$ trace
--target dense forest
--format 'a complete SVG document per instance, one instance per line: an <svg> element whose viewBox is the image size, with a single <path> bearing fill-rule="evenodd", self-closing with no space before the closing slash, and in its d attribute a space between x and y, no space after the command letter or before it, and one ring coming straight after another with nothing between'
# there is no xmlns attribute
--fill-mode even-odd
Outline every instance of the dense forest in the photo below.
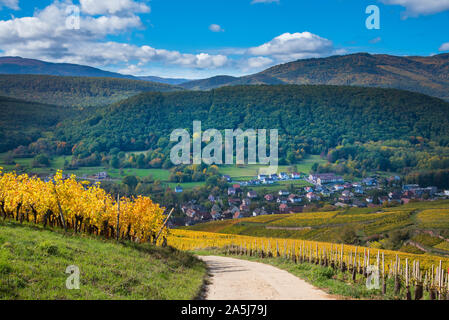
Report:
<svg viewBox="0 0 449 320"><path fill-rule="evenodd" d="M64 119L74 117L77 110L73 108L62 108L57 106L25 101L4 97L0 97L0 152L4 152L22 145L27 146L32 142L43 136L46 131L53 131L56 125Z"/></svg>
<svg viewBox="0 0 449 320"><path fill-rule="evenodd" d="M323 172L330 171L349 176L364 176L373 171L388 171L410 176L411 181L442 175L436 171L449 169L449 103L426 95L399 90L340 86L307 86L287 85L271 86L262 85L258 86L231 86L205 92L199 91L153 92L143 93L110 105L79 109L59 108L55 113L46 109L56 107L34 104L4 107L2 133L5 138L2 151L23 145L13 153L34 156L41 153L73 154L72 165L76 167L97 165L109 160L112 167L123 167L130 159L123 159L123 152L130 151L147 150L146 156L139 155L127 165L140 168L168 168L172 166L169 158L170 150L174 143L169 141L170 133L175 129L182 128L192 132L193 120L202 121L202 129L278 129L280 136L280 164L296 164L308 154L319 154L330 162L326 165L316 166L314 171ZM41 137L42 128L53 132L31 144L32 140ZM426 178L412 175L417 171L427 173ZM17 136L14 132L24 127L26 134Z"/></svg>
<svg viewBox="0 0 449 320"><path fill-rule="evenodd" d="M420 94L391 89L364 88L356 87L282 85L278 86L243 86L227 87L206 92L145 93L91 112L89 116L82 114L77 118L64 122L56 131L56 138L73 146L73 154L79 158L86 158L95 153L108 153L115 148L123 151L146 150L157 150L166 157L170 149L169 136L172 130L182 127L192 132L192 121L202 120L203 129L214 128L219 130L240 128L245 129L279 129L281 163L287 164L299 161L306 154L327 154L331 163L346 161L359 161L358 175L365 169L388 170L398 171L406 167L417 168L424 166L420 158L446 155L449 144L449 103ZM442 164L433 169L448 168L444 158Z"/></svg>
<svg viewBox="0 0 449 320"><path fill-rule="evenodd" d="M157 91L162 92L178 90L183 90L181 88L166 84L137 80L109 78L79 77L69 77L38 75L0 75L0 95L11 97L18 97L25 100L49 104L53 104L63 106L73 106L82 107L106 105L125 99L143 92Z"/></svg>

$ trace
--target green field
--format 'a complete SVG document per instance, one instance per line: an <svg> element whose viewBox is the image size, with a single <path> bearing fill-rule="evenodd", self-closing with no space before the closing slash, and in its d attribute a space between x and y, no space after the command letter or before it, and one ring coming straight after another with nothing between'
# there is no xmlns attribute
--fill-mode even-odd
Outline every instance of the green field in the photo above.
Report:
<svg viewBox="0 0 449 320"><path fill-rule="evenodd" d="M200 292L206 272L206 266L190 254L173 249L156 247L148 244L139 244L128 242L119 243L83 235L63 234L63 231L44 229L40 226L22 225L15 222L4 221L0 223L0 299L39 300L64 300L68 299L97 300L125 299L142 300L193 300ZM66 280L69 275L65 273L67 266L76 265L80 271L80 290L70 290L66 289Z"/></svg>
<svg viewBox="0 0 449 320"><path fill-rule="evenodd" d="M170 171L165 169L137 169L133 168L117 169L113 169L102 166L96 167L81 167L76 170L65 170L64 172L68 174L73 174L81 178L95 175L96 173L106 171L113 180L118 181L129 175L132 175L141 178L152 176L155 180L159 180L172 189L179 185L187 190L204 185L204 182L175 183L169 182ZM51 159L50 167L44 168L36 168L32 167L33 158L15 158L14 162L18 164L22 168L23 172L34 173L44 175L49 175L64 167L65 161L71 162L73 156L56 156ZM258 165L248 165L246 166L221 166L219 170L220 174L225 175L229 175L236 181L246 181L254 179L258 174L258 169L264 166ZM314 163L326 163L318 156L310 156L300 163L294 166L279 166L278 172L287 172L293 168L298 172L308 173ZM283 188L287 188L291 185L297 189L310 185L301 179L300 181L282 181L274 185L264 185L251 187L257 189L265 189L270 192L274 192ZM0 166L7 171L17 170L16 165L6 165L5 161L7 154L3 152L0 156ZM144 153L144 150L139 152L129 152L135 154Z"/></svg>

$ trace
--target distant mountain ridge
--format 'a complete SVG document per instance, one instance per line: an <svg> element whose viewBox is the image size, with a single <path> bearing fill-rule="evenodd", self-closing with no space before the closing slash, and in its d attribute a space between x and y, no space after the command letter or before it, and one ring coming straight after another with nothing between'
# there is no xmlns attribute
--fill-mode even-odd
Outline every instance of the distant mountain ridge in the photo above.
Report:
<svg viewBox="0 0 449 320"><path fill-rule="evenodd" d="M106 71L92 67L77 64L59 63L54 63L33 59L27 59L19 57L0 57L0 74L26 74L43 75L66 76L98 77L133 79L138 79L133 76Z"/></svg>
<svg viewBox="0 0 449 320"><path fill-rule="evenodd" d="M156 76L140 76L142 77L138 77L138 79L145 81L155 82L173 85L179 85L188 82L192 81L194 80L179 78L164 78Z"/></svg>
<svg viewBox="0 0 449 320"><path fill-rule="evenodd" d="M30 59L19 57L0 57L0 74L15 74L38 75L66 76L85 77L117 78L122 79L140 80L175 85L191 81L192 80L186 79L165 78L154 76L143 76L139 77L131 75L126 75L119 73L106 71L96 68L84 65L64 63L53 63L34 59Z"/></svg>
<svg viewBox="0 0 449 320"><path fill-rule="evenodd" d="M187 89L208 90L224 86L235 85L244 85L267 84L271 85L284 84L338 85L391 88L413 91L422 93L447 100L449 100L449 53L426 57L414 56L405 57L380 54L373 55L366 53L357 53L348 55L300 60L275 66L259 73L238 78L233 77L221 76L218 82L216 77L184 83L180 85Z"/></svg>

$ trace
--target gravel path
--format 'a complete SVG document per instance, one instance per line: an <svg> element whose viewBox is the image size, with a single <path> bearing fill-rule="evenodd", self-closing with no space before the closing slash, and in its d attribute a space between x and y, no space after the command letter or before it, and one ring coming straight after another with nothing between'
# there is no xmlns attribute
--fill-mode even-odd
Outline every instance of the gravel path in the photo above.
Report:
<svg viewBox="0 0 449 320"><path fill-rule="evenodd" d="M215 256L198 257L207 263L211 277L211 283L207 288L206 299L209 300L332 300L334 298L293 275L285 271L269 265L232 258Z"/></svg>

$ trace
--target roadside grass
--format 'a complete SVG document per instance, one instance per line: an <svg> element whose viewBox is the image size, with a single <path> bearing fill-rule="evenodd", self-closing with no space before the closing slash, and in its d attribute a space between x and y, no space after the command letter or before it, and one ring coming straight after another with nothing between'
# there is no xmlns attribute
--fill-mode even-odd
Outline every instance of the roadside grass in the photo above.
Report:
<svg viewBox="0 0 449 320"><path fill-rule="evenodd" d="M147 244L138 244L124 241L119 243L113 241L85 235L65 234L57 229L53 230L39 226L5 220L0 222L0 299L10 300L14 299L25 300L35 299L42 300L97 300L111 299L160 300L188 300L196 298L200 292L206 273L205 264L188 253L169 248L162 248ZM68 276L65 272L69 265L77 265L80 270L80 290L68 290L65 284Z"/></svg>
<svg viewBox="0 0 449 320"><path fill-rule="evenodd" d="M308 263L298 264L289 259L280 257L276 258L263 258L251 256L226 254L224 250L212 248L208 250L195 251L195 255L204 256L212 255L219 256L223 256L267 264L286 271L292 274L331 295L335 295L337 299L385 300L404 300L406 297L406 291L403 287L398 295L394 295L394 279L387 279L386 283L387 285L386 296L382 295L381 289L368 289L365 278L361 275L357 273L356 282L352 281L352 274L335 270L330 267L326 267ZM424 291L424 300L429 298L428 293ZM414 287L411 287L412 297Z"/></svg>

